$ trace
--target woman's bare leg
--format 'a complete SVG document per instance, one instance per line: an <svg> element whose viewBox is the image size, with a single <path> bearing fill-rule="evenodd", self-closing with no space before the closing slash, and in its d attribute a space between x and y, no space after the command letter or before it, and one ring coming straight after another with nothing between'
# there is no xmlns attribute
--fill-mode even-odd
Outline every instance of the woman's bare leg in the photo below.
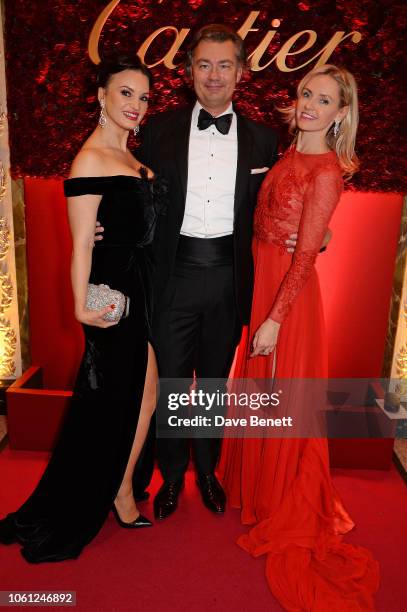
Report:
<svg viewBox="0 0 407 612"><path fill-rule="evenodd" d="M134 468L143 446L149 427L151 418L156 406L158 373L156 360L154 351L149 342L148 347L148 358L145 382L139 418L134 440L125 473L115 501L115 505L121 519L125 522L131 522L137 519L140 514L135 503L133 495L132 479Z"/></svg>

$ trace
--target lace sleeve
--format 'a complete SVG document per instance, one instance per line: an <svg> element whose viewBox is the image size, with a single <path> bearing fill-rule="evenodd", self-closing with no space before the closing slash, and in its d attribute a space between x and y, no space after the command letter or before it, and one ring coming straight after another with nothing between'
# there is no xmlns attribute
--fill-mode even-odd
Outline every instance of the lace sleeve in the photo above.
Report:
<svg viewBox="0 0 407 612"><path fill-rule="evenodd" d="M343 187L343 182L337 166L320 168L311 179L304 195L303 209L298 232L298 242L293 256L291 265L282 282L268 318L281 323L287 316L298 294L310 276L330 220L339 200Z"/></svg>

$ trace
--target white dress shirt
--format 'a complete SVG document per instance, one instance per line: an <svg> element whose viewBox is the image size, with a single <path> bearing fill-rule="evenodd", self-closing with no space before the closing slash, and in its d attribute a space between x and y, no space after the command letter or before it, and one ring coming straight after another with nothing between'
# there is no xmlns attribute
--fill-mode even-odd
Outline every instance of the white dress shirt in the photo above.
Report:
<svg viewBox="0 0 407 612"><path fill-rule="evenodd" d="M236 180L238 144L237 139L237 120L232 105L222 114L233 113L231 126L228 134L224 135L219 132L214 124L205 130L199 130L197 125L199 113L202 107L197 101L192 113L188 161L188 176L185 212L181 230L182 235L201 238L213 238L233 234L235 185Z"/></svg>

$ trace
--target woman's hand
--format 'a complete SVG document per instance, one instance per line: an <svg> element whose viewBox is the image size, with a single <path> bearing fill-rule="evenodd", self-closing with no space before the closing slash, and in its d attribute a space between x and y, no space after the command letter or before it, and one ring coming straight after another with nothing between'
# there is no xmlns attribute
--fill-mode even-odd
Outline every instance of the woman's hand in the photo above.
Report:
<svg viewBox="0 0 407 612"><path fill-rule="evenodd" d="M100 310L90 310L86 309L75 312L76 319L81 323L86 325L98 327L103 328L107 328L116 325L120 321L107 321L103 319L104 315L111 312L115 309L115 305L110 305Z"/></svg>
<svg viewBox="0 0 407 612"><path fill-rule="evenodd" d="M267 356L274 350L277 343L278 335L281 324L271 319L266 319L258 329L254 337L252 345L252 351L250 357L254 357L260 355Z"/></svg>

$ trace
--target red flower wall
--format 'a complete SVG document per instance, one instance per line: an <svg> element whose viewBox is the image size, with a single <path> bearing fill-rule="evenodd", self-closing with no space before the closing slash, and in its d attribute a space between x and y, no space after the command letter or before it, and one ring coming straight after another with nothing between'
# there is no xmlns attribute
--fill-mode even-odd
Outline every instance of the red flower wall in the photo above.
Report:
<svg viewBox="0 0 407 612"><path fill-rule="evenodd" d="M361 119L356 149L362 161L361 171L354 177L350 188L365 191L406 191L405 144L402 133L406 115L406 102L403 34L406 28L407 13L403 2L387 0L308 0L301 2L289 0L161 0L122 0L103 27L100 45L101 54L108 55L118 51L127 54L134 54L148 35L158 28L169 25L195 29L209 22L224 22L239 29L251 11L261 11L255 25L260 31L249 33L246 40L249 52L255 49L269 29L273 29L272 20L279 19L281 23L263 59L264 64L295 33L308 29L317 31L318 38L313 48L286 61L289 66L300 65L322 48L337 31L359 31L363 38L357 45L348 39L333 52L330 62L344 65L354 73L359 85ZM87 48L90 30L109 0L5 0L8 100L13 176L66 176L73 157L97 121L95 70L88 57ZM284 104L294 95L296 83L315 62L300 70L286 73L279 71L274 63L263 71L249 73L238 87L236 99L238 109L253 119L273 125L279 129L283 146L288 145L288 137L275 106ZM161 64L154 69L155 84L150 113L155 114L192 100L182 67L170 70ZM150 63L159 58L160 45L156 42L147 57ZM171 45L173 34L159 38L166 50ZM177 64L183 59L183 49L176 57Z"/></svg>

